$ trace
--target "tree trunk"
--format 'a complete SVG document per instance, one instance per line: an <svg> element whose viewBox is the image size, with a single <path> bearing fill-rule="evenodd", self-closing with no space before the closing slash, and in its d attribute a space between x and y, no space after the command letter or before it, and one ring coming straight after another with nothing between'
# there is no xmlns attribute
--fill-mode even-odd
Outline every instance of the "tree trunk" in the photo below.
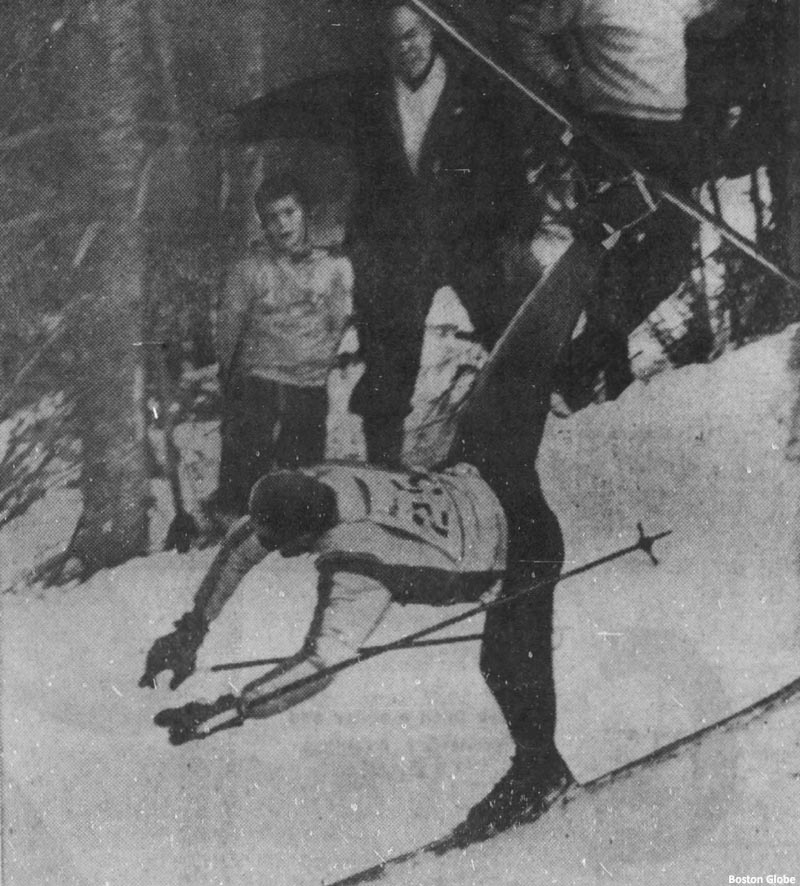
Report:
<svg viewBox="0 0 800 886"><path fill-rule="evenodd" d="M227 197L222 208L222 223L231 233L226 245L227 260L240 254L244 247L258 234L260 227L253 212L252 197L263 175L265 151L270 150L262 145L248 145L226 150ZM265 52L265 32L268 25L276 25L270 20L277 10L268 10L268 5L258 0L248 0L242 5L237 22L236 48L232 70L231 92L235 105L263 94L267 71L267 60Z"/></svg>
<svg viewBox="0 0 800 886"><path fill-rule="evenodd" d="M785 240L787 256L791 269L796 275L800 275L800 4L795 0L784 0L784 66L786 125L785 129L786 147L786 227ZM793 292L794 305L798 304L800 296Z"/></svg>
<svg viewBox="0 0 800 886"><path fill-rule="evenodd" d="M145 461L143 397L142 340L144 252L142 225L137 207L144 157L144 145L136 126L143 93L140 8L136 0L106 0L93 20L106 63L103 79L92 81L99 92L97 109L103 134L86 159L95 165L98 210L105 227L98 247L97 296L91 302L80 331L82 370L76 399L83 445L82 480L83 512L68 553L81 561L84 576L146 552L148 540L148 509L150 493Z"/></svg>

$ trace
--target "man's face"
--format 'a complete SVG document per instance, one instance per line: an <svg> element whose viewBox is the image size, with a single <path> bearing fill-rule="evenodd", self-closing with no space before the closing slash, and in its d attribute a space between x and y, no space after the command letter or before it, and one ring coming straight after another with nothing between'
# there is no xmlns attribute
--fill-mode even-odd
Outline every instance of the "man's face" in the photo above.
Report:
<svg viewBox="0 0 800 886"><path fill-rule="evenodd" d="M268 202L259 208L259 215L263 226L273 246L280 251L287 253L295 253L301 251L306 245L306 224L305 211L295 195L286 195L275 200Z"/></svg>
<svg viewBox="0 0 800 886"><path fill-rule="evenodd" d="M390 10L387 23L388 52L391 66L395 75L408 83L412 83L424 75L434 55L434 36L432 28L424 18L408 6L397 6Z"/></svg>

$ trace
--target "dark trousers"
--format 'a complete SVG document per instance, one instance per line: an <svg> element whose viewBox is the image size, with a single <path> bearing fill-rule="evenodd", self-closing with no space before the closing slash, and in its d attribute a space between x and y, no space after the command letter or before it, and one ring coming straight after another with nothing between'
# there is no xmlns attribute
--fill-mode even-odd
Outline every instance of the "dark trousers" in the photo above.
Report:
<svg viewBox="0 0 800 886"><path fill-rule="evenodd" d="M490 238L479 243L443 244L402 241L356 245L352 251L355 279L354 299L359 322L359 337L366 368L352 395L350 409L363 418L368 460L372 463L397 465L402 448L403 419L411 412L411 402L419 370L426 320L435 292L446 284L454 288L469 314L478 340L490 349L518 306L505 285L499 251Z"/></svg>
<svg viewBox="0 0 800 886"><path fill-rule="evenodd" d="M510 539L508 572L503 591L509 596L534 581L546 581L545 585L507 604L491 608L486 616L480 658L481 671L504 717L516 747L532 753L545 760L553 755L556 721L556 701L552 652L554 585L563 565L564 553L563 539L558 522L537 486L518 506L518 512L509 514Z"/></svg>
<svg viewBox="0 0 800 886"><path fill-rule="evenodd" d="M468 407L459 418L458 431L447 461L467 461L476 466L497 496L506 514L509 534L507 575L502 593L509 597L534 581L544 580L545 585L487 612L480 659L482 673L503 714L517 748L539 757L545 765L559 758L555 746L556 704L552 656L553 597L555 585L563 564L564 544L559 522L543 496L536 467L539 447L549 410L553 368L594 282L601 253L576 242L534 291L527 307L494 357L490 371L483 376Z"/></svg>
<svg viewBox="0 0 800 886"><path fill-rule="evenodd" d="M555 758L556 701L552 655L553 603L555 586L564 563L564 542L558 519L545 500L535 466L539 436L535 427L544 421L539 408L526 406L525 391L511 384L508 396L499 395L491 426L476 429L466 425L453 454L459 459L475 463L497 495L507 517L509 535L506 574L502 594L509 597L535 582L545 584L487 612L480 656L481 671L504 717L517 748L531 753L545 762ZM511 418L518 406L519 424ZM525 363L525 352L519 353L521 363Z"/></svg>
<svg viewBox="0 0 800 886"><path fill-rule="evenodd" d="M250 490L259 477L276 467L294 468L317 463L325 458L327 396L325 388L303 388L265 380L250 376L228 390L222 424L222 443L217 504L220 509L237 514L246 513Z"/></svg>
<svg viewBox="0 0 800 886"><path fill-rule="evenodd" d="M370 464L391 467L398 467L402 461L402 451L404 439L404 416L388 415L366 415L362 418L367 460Z"/></svg>

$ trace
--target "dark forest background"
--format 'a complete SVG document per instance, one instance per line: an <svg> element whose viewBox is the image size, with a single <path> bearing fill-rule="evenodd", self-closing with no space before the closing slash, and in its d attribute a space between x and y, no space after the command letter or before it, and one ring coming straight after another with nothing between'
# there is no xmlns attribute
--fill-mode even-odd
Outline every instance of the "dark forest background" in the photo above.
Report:
<svg viewBox="0 0 800 886"><path fill-rule="evenodd" d="M21 514L54 483L80 485L84 510L68 550L49 561L41 576L50 581L85 575L147 551L151 477L159 470L147 445L147 423L160 422L147 402L174 397L188 421L215 403L199 402L182 378L188 368L213 364L213 317L224 268L254 234L249 197L264 168L293 165L309 180L318 239L337 239L352 182L348 158L314 143L272 141L256 148L223 148L203 134L216 116L232 105L302 77L375 61L374 12L367 3L308 0L223 0L199 4L186 0L75 0L71 2L7 0L0 7L0 306L0 411L5 445L0 455L0 527ZM757 0L746 25L721 46L692 43L694 114L702 127L737 106L745 109L736 138L711 125L711 176L767 166L774 195L774 225L760 233L762 247L798 273L800 262L800 17L795 0ZM747 299L736 341L780 329L800 316L796 297L730 255L730 299ZM489 37L493 27L491 5L465 1L453 4Z"/></svg>

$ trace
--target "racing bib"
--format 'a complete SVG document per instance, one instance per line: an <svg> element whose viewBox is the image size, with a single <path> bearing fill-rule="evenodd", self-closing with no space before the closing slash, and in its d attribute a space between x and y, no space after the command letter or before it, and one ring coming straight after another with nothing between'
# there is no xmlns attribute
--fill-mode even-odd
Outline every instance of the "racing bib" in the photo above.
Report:
<svg viewBox="0 0 800 886"><path fill-rule="evenodd" d="M463 465L463 470L436 474L421 472L402 473L370 468L345 467L329 469L320 479L336 488L341 518L347 522L366 520L417 539L437 549L462 568L470 568L473 560L477 569L492 568L501 561L504 568L505 543L504 520L498 503L476 470Z"/></svg>
<svg viewBox="0 0 800 886"><path fill-rule="evenodd" d="M414 536L440 550L455 561L463 559L465 548L464 526L460 518L457 502L452 492L436 478L423 474L387 475L385 488L380 490L381 496L377 507L369 516L376 523Z"/></svg>

